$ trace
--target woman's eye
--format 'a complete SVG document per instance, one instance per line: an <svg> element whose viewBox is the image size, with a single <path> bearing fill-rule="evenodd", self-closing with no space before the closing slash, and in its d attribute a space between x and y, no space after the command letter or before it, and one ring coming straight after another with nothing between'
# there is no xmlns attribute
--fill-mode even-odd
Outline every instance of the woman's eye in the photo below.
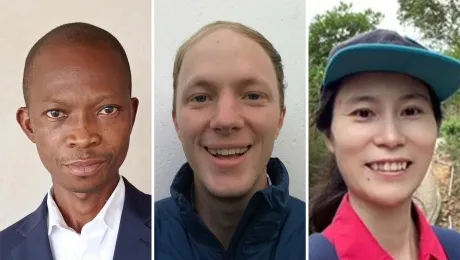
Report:
<svg viewBox="0 0 460 260"><path fill-rule="evenodd" d="M118 109L116 107L112 106L107 106L103 108L100 112L100 113L108 115L112 114L118 111Z"/></svg>
<svg viewBox="0 0 460 260"><path fill-rule="evenodd" d="M360 110L356 110L353 114L354 115L361 118L366 119L371 117L372 116L372 112L370 110L364 109L358 109Z"/></svg>
<svg viewBox="0 0 460 260"><path fill-rule="evenodd" d="M409 109L405 109L403 113L406 116L416 116L423 112L420 109L416 108L407 108Z"/></svg>
<svg viewBox="0 0 460 260"><path fill-rule="evenodd" d="M46 115L51 118L59 118L65 115L64 114L62 111L56 110L50 110L48 111L47 111Z"/></svg>

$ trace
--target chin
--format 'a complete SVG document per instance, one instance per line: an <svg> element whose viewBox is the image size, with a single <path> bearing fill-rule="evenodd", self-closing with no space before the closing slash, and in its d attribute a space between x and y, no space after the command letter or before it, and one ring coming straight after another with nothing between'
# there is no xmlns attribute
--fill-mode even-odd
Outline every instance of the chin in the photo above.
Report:
<svg viewBox="0 0 460 260"><path fill-rule="evenodd" d="M366 200L367 200L371 203L377 206L386 207L396 207L404 205L406 203L412 199L412 196L413 192L409 191L404 191L398 190L388 189L386 190L381 190L377 192L373 191L366 194Z"/></svg>
<svg viewBox="0 0 460 260"><path fill-rule="evenodd" d="M248 192L230 191L218 191L208 190L212 197L222 200L238 200L244 197L247 193Z"/></svg>
<svg viewBox="0 0 460 260"><path fill-rule="evenodd" d="M224 185L226 186L215 185L209 184L211 185L206 185L206 189L210 195L216 198L221 199L238 199L245 196L250 191L250 187L245 187L245 183L240 184L242 185L233 184L235 185ZM247 186L247 182L246 185Z"/></svg>
<svg viewBox="0 0 460 260"><path fill-rule="evenodd" d="M100 187L95 185L93 186L75 186L70 188L70 191L74 193L80 193L85 194L90 193L94 193L100 190Z"/></svg>
<svg viewBox="0 0 460 260"><path fill-rule="evenodd" d="M69 191L76 193L93 193L97 192L102 189L101 188L105 186L107 182L105 181L99 181L95 182L94 180L90 181L89 179L86 179L86 184L85 181L77 183L69 183L69 185L67 185Z"/></svg>

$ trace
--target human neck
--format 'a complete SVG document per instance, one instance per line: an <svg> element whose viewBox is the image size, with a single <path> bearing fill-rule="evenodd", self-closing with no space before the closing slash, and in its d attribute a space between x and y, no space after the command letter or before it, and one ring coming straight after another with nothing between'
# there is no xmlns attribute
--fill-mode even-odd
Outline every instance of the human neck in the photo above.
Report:
<svg viewBox="0 0 460 260"><path fill-rule="evenodd" d="M263 189L268 186L266 175L263 173L263 177L259 179L251 190L242 196L235 198L220 198L213 196L195 180L195 200L197 211L210 231L216 236L226 250L228 248L232 237L247 206L249 201L256 192Z"/></svg>
<svg viewBox="0 0 460 260"><path fill-rule="evenodd" d="M89 222L94 219L104 206L117 186L120 176L118 175L111 179L106 185L95 192L91 193L79 193L71 192L58 185L53 185L53 197L57 206L59 209L67 225L78 233L80 234L83 227L85 225Z"/></svg>
<svg viewBox="0 0 460 260"><path fill-rule="evenodd" d="M418 233L411 214L412 205L412 201L409 200L402 204L394 207L378 207L358 198L351 193L349 194L350 202L352 207L358 215L382 248L388 252L394 259L418 259Z"/></svg>

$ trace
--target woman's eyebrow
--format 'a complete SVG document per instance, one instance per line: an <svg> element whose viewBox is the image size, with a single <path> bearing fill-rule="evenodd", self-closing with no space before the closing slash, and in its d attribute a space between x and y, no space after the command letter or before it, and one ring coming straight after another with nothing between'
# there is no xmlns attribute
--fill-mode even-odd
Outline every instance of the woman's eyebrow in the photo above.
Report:
<svg viewBox="0 0 460 260"><path fill-rule="evenodd" d="M358 103L365 102L374 103L378 103L378 99L376 96L368 95L358 95L350 98L346 101L346 104L352 105ZM426 95L421 93L409 93L411 94L406 94L399 97L399 100L403 101L416 100L421 100L429 102L431 102L430 98Z"/></svg>
<svg viewBox="0 0 460 260"><path fill-rule="evenodd" d="M409 93L411 94L406 94L401 96L400 99L402 101L418 100L422 100L427 102L431 102L431 100L427 95L420 93Z"/></svg>
<svg viewBox="0 0 460 260"><path fill-rule="evenodd" d="M378 103L378 99L374 96L368 95L357 95L359 96L354 96L348 99L347 98L346 104L351 105L358 103L365 102L374 103Z"/></svg>

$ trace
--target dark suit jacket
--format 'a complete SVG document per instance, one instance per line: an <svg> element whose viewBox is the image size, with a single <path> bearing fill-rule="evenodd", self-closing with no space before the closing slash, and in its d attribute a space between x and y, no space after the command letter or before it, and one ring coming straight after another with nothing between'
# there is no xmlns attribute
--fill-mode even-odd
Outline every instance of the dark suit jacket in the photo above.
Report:
<svg viewBox="0 0 460 260"><path fill-rule="evenodd" d="M151 195L145 194L137 189L123 177L125 185L125 198L117 240L114 255L114 260L151 260ZM0 260L53 260L49 241L47 233L47 212L46 195L38 209L21 220L0 232Z"/></svg>

